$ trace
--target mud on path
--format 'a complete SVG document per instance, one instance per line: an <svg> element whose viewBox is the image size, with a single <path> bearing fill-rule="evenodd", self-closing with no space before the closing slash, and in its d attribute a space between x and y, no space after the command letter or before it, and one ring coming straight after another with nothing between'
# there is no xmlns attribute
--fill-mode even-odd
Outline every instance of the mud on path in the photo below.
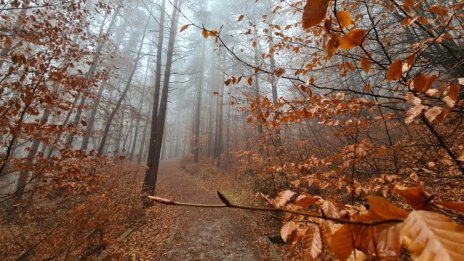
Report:
<svg viewBox="0 0 464 261"><path fill-rule="evenodd" d="M212 209L174 206L156 204L146 218L146 223L133 234L127 244L132 245L131 249L135 250L133 257L144 260L270 260L268 252L258 238L249 219L239 210L222 208L218 209ZM208 188L207 182L184 171L178 161L161 161L156 195L178 201L201 203L221 203L214 191L214 188ZM158 244L158 248L153 248L153 244ZM240 184L231 184L231 186L240 186ZM140 256L137 252L144 253Z"/></svg>

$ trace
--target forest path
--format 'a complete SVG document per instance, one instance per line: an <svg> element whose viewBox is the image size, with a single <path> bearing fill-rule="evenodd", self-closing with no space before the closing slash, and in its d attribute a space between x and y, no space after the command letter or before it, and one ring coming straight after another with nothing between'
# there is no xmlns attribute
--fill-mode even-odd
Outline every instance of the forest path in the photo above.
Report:
<svg viewBox="0 0 464 261"><path fill-rule="evenodd" d="M169 216L174 218L171 226L167 228L170 234L167 244L167 251L160 256L154 258L161 260L268 260L267 254L260 248L258 240L254 235L250 222L239 210L221 208L215 209L184 207L163 205L158 208L160 212L167 211L171 212ZM170 160L161 162L157 186L157 196L165 197L178 201L201 203L221 203L217 196L204 180L189 174L181 168L179 161ZM238 184L229 184L233 186ZM158 224L150 224L155 226Z"/></svg>

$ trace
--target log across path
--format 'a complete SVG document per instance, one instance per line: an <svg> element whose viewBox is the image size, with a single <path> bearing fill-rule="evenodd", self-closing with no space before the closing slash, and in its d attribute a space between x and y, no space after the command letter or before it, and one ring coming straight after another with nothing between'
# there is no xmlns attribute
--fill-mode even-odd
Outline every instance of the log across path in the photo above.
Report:
<svg viewBox="0 0 464 261"><path fill-rule="evenodd" d="M269 260L268 251L263 251L255 234L252 222L239 210L229 209L208 209L162 205L158 207L160 212L169 211L173 219L168 228L170 236L167 240L166 251L153 259L166 260ZM214 191L206 188L204 182L180 168L178 161L162 161L160 167L160 174L158 180L158 195L181 201L204 203L221 203ZM230 184L235 186L239 184Z"/></svg>

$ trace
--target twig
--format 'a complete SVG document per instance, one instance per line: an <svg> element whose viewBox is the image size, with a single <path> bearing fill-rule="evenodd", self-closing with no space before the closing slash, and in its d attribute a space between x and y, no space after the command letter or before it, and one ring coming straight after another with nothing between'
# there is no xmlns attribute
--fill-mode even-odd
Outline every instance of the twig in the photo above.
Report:
<svg viewBox="0 0 464 261"><path fill-rule="evenodd" d="M164 198L152 196L148 196L148 198L162 204L171 205L184 206L206 208L233 208L254 211L281 212L289 213L299 215L326 220L332 221L337 223L346 224L358 225L365 226L375 226L385 224L395 223L399 223L403 222L403 219L388 219L372 221L360 221L345 219L331 217L317 214L309 212L301 211L290 210L282 208L274 208L262 207L246 206L234 204L229 201L221 192L217 191L218 196L224 204L201 204L195 203L179 202Z"/></svg>

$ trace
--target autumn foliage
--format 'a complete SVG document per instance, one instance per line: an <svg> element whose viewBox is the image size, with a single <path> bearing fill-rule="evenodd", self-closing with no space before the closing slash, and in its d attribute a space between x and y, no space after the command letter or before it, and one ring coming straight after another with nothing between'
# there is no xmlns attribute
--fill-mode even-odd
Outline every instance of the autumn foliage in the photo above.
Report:
<svg viewBox="0 0 464 261"><path fill-rule="evenodd" d="M453 189L461 186L464 173L464 138L461 126L463 107L462 90L464 73L462 63L463 2L391 1L376 1L352 2L308 0L304 1L277 1L271 14L264 15L261 22L251 26L263 28L262 43L271 42L269 52L262 54L263 59L280 56L293 61L291 67L272 71L262 66L254 73L273 74L279 78L279 83L290 85L292 97L270 98L263 94L246 96L250 105L242 107L249 115L248 122L257 129L258 140L255 144L259 149L239 151L238 156L248 172L254 172L266 185L259 197L272 207L303 212L307 214L287 213L281 232L282 238L294 248L300 250L294 255L312 260L324 254L342 260L372 257L380 259L393 260L409 255L416 260L461 260L464 237L462 225L463 197L461 189ZM300 21L277 24L275 17L292 13L301 17ZM236 83L239 76L227 78L226 84ZM272 38L266 33L276 28ZM273 193L277 198L265 196ZM249 40L256 42L256 36Z"/></svg>

